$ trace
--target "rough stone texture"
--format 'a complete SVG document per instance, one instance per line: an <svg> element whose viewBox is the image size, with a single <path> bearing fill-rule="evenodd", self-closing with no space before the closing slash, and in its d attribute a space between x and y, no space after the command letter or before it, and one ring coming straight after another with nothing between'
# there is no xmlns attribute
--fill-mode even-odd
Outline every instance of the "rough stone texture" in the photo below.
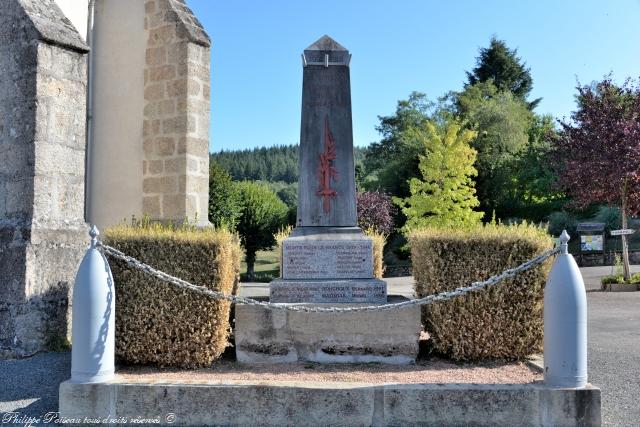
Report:
<svg viewBox="0 0 640 427"><path fill-rule="evenodd" d="M558 426L600 426L600 390L590 385L582 389L550 389L538 384L515 385L425 384L404 385L400 384L376 385L367 383L257 382L239 381L160 384L130 383L120 378L111 383L93 385L62 383L60 387L60 413L62 417L84 420L84 417L95 418L139 417L159 419L161 425L167 422L167 412L174 417L171 421L179 425L216 425L235 426L246 425L279 426L283 425L322 426L356 425L371 426Z"/></svg>
<svg viewBox="0 0 640 427"><path fill-rule="evenodd" d="M321 226L352 227L357 225L355 177L353 147L350 81L348 61L349 52L329 37L325 36L303 51L308 63L303 69L302 110L300 145L297 226ZM319 193L324 184L320 175L321 167L321 157L327 153L327 140L331 134L335 143L335 159L329 162L337 173L324 183L327 189L335 189L336 193L333 197L327 196L327 204L323 206L323 198ZM327 67L323 65L311 65L324 61L324 55L329 55L329 61L333 63Z"/></svg>
<svg viewBox="0 0 640 427"><path fill-rule="evenodd" d="M400 310L345 313L339 316L329 313L312 313L270 310L261 307L238 304L236 308L235 346L238 361L248 363L276 363L302 361L308 361L324 363L347 363L376 362L396 364L413 363L418 353L418 344L421 328L419 307L415 306ZM390 297L389 302L397 302L404 299L400 297ZM350 304L344 306L358 306L358 304Z"/></svg>
<svg viewBox="0 0 640 427"><path fill-rule="evenodd" d="M63 343L69 334L69 286L83 252L86 240L83 212L85 141L86 47L69 22L52 0L7 0L0 3L0 91L3 95L0 106L0 356L21 356Z"/></svg>
<svg viewBox="0 0 640 427"><path fill-rule="evenodd" d="M40 40L59 46L82 52L87 52L88 48L85 43L83 37L79 34L71 21L67 18L54 0L17 0L28 15L33 25L34 29L38 32ZM17 1L15 0L4 0L4 2Z"/></svg>
<svg viewBox="0 0 640 427"><path fill-rule="evenodd" d="M280 303L341 303L347 301L351 303L371 303L382 304L387 301L386 282L379 279L359 279L325 280L296 279L286 280L276 279L270 283L270 301Z"/></svg>
<svg viewBox="0 0 640 427"><path fill-rule="evenodd" d="M153 219L180 222L186 219L193 221L197 218L200 225L208 225L208 195L210 84L210 41L200 24L182 0L146 0L145 29L147 33L146 66L144 73L145 88L144 93L145 101L143 135L144 152L143 171L143 212Z"/></svg>

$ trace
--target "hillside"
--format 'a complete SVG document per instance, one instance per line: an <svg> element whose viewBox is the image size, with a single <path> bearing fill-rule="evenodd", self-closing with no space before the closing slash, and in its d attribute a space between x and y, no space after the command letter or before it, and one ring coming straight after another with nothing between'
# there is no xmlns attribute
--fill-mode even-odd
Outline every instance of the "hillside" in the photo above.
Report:
<svg viewBox="0 0 640 427"><path fill-rule="evenodd" d="M257 180L273 182L295 183L298 179L298 145L280 145L278 146L229 151L222 151L215 153L211 153L211 160L216 162L229 172L234 180ZM361 163L367 148L354 147L354 155L356 164Z"/></svg>

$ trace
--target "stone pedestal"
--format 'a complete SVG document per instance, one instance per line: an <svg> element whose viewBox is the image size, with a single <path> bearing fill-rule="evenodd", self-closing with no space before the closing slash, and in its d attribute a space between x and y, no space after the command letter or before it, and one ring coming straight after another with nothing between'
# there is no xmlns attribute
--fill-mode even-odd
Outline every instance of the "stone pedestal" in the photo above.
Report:
<svg viewBox="0 0 640 427"><path fill-rule="evenodd" d="M373 242L358 227L300 227L295 229L291 237L284 240L281 255L282 277L270 283L270 302L282 303L385 303L387 298L386 283L373 277Z"/></svg>
<svg viewBox="0 0 640 427"><path fill-rule="evenodd" d="M265 309L261 307L238 304L235 310L236 321L235 336L236 354L238 361L245 363L288 363L300 361L323 363L371 363L406 364L414 362L418 352L418 343L421 330L420 307L416 306L387 311L376 311L345 313L312 313ZM400 302L406 298L392 295L388 302ZM344 307L355 307L370 304L343 304ZM311 306L330 306L336 304L303 304Z"/></svg>
<svg viewBox="0 0 640 427"><path fill-rule="evenodd" d="M270 296L272 302L285 303L299 303L303 302L318 303L340 303L346 300L353 303L373 303L382 304L386 302L386 284L383 280L377 279L319 280L285 280L279 279L270 283Z"/></svg>

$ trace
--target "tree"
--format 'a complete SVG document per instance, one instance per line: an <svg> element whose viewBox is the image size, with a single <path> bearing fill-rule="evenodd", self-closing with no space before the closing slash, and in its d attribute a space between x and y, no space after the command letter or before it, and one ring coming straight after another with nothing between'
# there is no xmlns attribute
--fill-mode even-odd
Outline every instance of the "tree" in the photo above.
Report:
<svg viewBox="0 0 640 427"><path fill-rule="evenodd" d="M557 131L553 117L549 115L537 115L533 114L528 134L528 141L517 161L515 166L519 197L519 206L516 212L517 216L541 222L553 212L561 209L566 203L566 196L554 186L557 181L557 175L552 163L552 140L557 137Z"/></svg>
<svg viewBox="0 0 640 427"><path fill-rule="evenodd" d="M523 197L520 193L518 175L521 165L521 159L527 149L533 116L524 103L507 91L501 91L490 81L469 86L462 92L455 95L456 113L465 120L467 126L477 132L478 136L472 142L472 146L477 152L476 167L478 174L476 181L476 186L482 210L488 217L495 213L498 218L507 218L517 211Z"/></svg>
<svg viewBox="0 0 640 427"><path fill-rule="evenodd" d="M256 251L270 249L275 243L274 234L286 224L287 214L287 207L267 185L248 181L236 183L240 196L241 213L237 227L245 252L245 257L247 265L247 276L249 281L254 279L254 268L256 257Z"/></svg>
<svg viewBox="0 0 640 427"><path fill-rule="evenodd" d="M578 109L572 113L570 121L559 121L562 129L560 137L556 140L558 156L561 167L559 175L559 183L565 191L572 196L572 204L577 207L584 207L595 202L620 205L622 228L627 228L627 218L629 214L636 214L640 209L640 86L629 81L617 87L608 76L602 81L589 86L577 86ZM630 280L628 249L626 236L622 236L623 262L624 279Z"/></svg>
<svg viewBox="0 0 640 427"><path fill-rule="evenodd" d="M379 191L371 191L369 192L361 192L357 193L357 203L358 225L365 230L371 229L388 236L393 230L394 222L393 217L396 209L389 194Z"/></svg>
<svg viewBox="0 0 640 427"><path fill-rule="evenodd" d="M480 82L486 82L490 81L502 92L510 92L516 97L524 102L527 102L527 98L533 87L533 81L529 70L517 55L517 50L508 48L505 41L499 40L493 35L488 48L480 48L479 55L476 59L476 66L472 72L467 72L468 83L465 87L474 85ZM532 111L541 99L540 98L526 104Z"/></svg>
<svg viewBox="0 0 640 427"><path fill-rule="evenodd" d="M216 227L227 226L234 230L241 212L239 193L237 188L228 172L221 167L216 161L210 161L209 186L209 221Z"/></svg>
<svg viewBox="0 0 640 427"><path fill-rule="evenodd" d="M399 101L394 116L379 117L380 123L376 129L382 136L382 140L371 144L364 160L364 166L368 177L364 182L365 189L372 190L379 190L401 197L409 195L409 180L420 175L418 165L418 158L421 148L411 139L404 138L404 134L409 128L423 126L425 122L429 120L435 104L429 101L423 93L412 92L408 100Z"/></svg>
<svg viewBox="0 0 640 427"><path fill-rule="evenodd" d="M464 227L474 225L481 220L483 213L472 210L480 204L476 197L472 177L476 175L476 170L473 165L476 157L476 151L469 145L477 136L476 132L462 128L458 122L452 120L439 126L431 122L426 122L420 127L413 127L407 131L406 137L415 140L422 148L423 153L419 157L419 168L423 179L414 178L410 180L410 196L404 199L394 198L395 202L400 206L407 217L406 229L427 226L450 227Z"/></svg>

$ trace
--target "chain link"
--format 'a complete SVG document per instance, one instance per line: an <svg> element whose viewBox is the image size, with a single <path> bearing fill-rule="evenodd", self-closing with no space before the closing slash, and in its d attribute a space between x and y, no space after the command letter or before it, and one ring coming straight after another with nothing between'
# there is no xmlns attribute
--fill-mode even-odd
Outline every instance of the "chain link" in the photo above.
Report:
<svg viewBox="0 0 640 427"><path fill-rule="evenodd" d="M160 280L174 285L179 288L188 290L217 299L229 301L233 303L260 306L268 309L287 310L297 312L334 313L381 311L396 309L417 305L425 305L447 300L495 285L520 273L526 271L539 265L552 256L560 252L560 246L546 251L534 258L514 268L507 270L484 281L474 282L469 286L457 288L454 290L426 296L418 299L413 299L397 303L351 307L322 307L297 304L272 303L234 295L229 295L197 285L185 281L158 270L110 246L98 241L97 246L105 254L125 262L129 266L155 277Z"/></svg>

